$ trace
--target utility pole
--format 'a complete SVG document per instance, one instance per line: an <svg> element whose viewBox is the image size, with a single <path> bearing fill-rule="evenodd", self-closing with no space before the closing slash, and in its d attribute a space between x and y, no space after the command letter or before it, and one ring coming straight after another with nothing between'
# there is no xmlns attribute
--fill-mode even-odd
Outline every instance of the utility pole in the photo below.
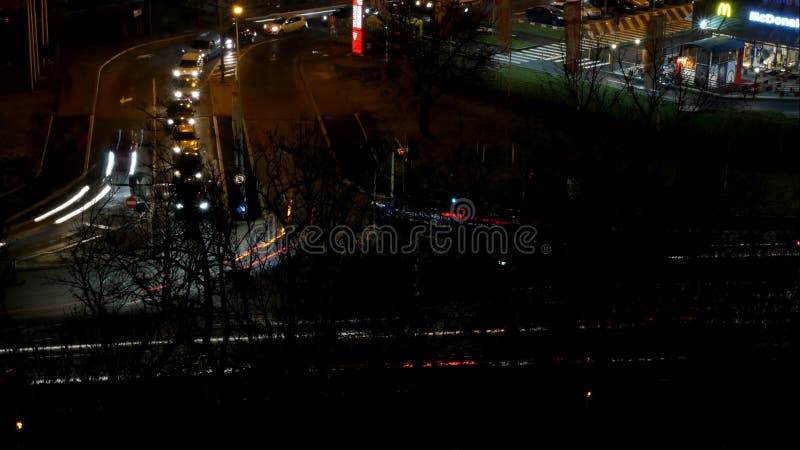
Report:
<svg viewBox="0 0 800 450"><path fill-rule="evenodd" d="M220 51L220 82L224 84L225 62L225 48L223 22L223 7L219 4L222 3L218 0L217 3L218 18L218 22L220 41L219 45L221 46ZM238 36L235 37L238 39Z"/></svg>

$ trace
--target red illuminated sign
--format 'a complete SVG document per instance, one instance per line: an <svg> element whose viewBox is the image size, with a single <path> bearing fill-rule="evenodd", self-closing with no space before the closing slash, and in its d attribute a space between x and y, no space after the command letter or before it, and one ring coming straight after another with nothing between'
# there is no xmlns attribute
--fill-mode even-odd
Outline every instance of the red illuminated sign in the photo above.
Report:
<svg viewBox="0 0 800 450"><path fill-rule="evenodd" d="M353 0L352 7L352 53L358 55L362 55L362 28L363 6L363 0Z"/></svg>

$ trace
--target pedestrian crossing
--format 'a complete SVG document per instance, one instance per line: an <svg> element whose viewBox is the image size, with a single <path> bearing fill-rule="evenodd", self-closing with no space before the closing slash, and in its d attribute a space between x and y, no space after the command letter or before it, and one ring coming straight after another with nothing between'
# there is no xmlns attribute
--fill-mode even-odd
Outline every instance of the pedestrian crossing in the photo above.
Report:
<svg viewBox="0 0 800 450"><path fill-rule="evenodd" d="M229 77L233 78L235 76L236 62L236 55L235 51L227 50L222 52L223 53L222 60L224 63L224 77ZM219 77L221 69L222 64L218 62L212 70L210 77Z"/></svg>
<svg viewBox="0 0 800 450"><path fill-rule="evenodd" d="M580 46L582 54L589 54L592 50L609 48L613 45L620 46L634 44L638 38L642 42L646 39L647 31L646 25L638 28L628 29L622 29L601 34L597 34L588 31L584 28ZM512 51L508 54L494 54L494 60L501 64L524 65L536 61L560 61L564 59L566 53L565 48L565 43L561 41L520 50ZM683 19L666 21L665 36L668 36L691 30L692 23Z"/></svg>
<svg viewBox="0 0 800 450"><path fill-rule="evenodd" d="M582 25L583 30L590 35L598 36L618 31L633 30L640 28L646 28L651 16L651 12L645 12L633 15L624 15L619 18L618 24L612 19L588 21ZM681 5L672 7L660 9L655 13L666 16L666 22L691 22L685 19L692 13L693 5Z"/></svg>

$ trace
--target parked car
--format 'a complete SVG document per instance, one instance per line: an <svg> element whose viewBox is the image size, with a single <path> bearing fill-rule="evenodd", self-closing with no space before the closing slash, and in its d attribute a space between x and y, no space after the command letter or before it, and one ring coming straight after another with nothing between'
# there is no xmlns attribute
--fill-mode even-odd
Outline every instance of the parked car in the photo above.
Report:
<svg viewBox="0 0 800 450"><path fill-rule="evenodd" d="M531 7L526 10L526 18L531 22L539 23L558 26L564 26L564 20L563 11L562 11L555 7L547 5L548 6L539 6Z"/></svg>
<svg viewBox="0 0 800 450"><path fill-rule="evenodd" d="M287 17L279 17L273 21L264 24L264 33L272 35L284 35L284 34L303 30L309 27L304 16L300 15L294 15Z"/></svg>
<svg viewBox="0 0 800 450"><path fill-rule="evenodd" d="M608 13L616 12L617 13L634 13L638 11L639 7L633 0L587 0L593 5L603 10L604 7L608 6Z"/></svg>
<svg viewBox="0 0 800 450"><path fill-rule="evenodd" d="M591 4L589 0L582 0L583 9L589 19L598 19L602 17L603 13L602 9Z"/></svg>
<svg viewBox="0 0 800 450"><path fill-rule="evenodd" d="M588 3L584 0L581 4L581 20L584 21L590 19L594 19L602 17L602 11L598 8ZM563 13L567 2L563 1L552 1L550 5L558 9Z"/></svg>

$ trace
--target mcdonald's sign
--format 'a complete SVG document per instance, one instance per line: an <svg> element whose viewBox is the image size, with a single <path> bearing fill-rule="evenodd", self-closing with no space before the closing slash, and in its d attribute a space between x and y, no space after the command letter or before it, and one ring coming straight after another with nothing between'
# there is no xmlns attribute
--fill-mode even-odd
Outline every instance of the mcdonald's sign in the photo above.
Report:
<svg viewBox="0 0 800 450"><path fill-rule="evenodd" d="M731 4L727 2L720 2L718 5L716 12L716 15L724 17L729 18L731 17L732 11Z"/></svg>

